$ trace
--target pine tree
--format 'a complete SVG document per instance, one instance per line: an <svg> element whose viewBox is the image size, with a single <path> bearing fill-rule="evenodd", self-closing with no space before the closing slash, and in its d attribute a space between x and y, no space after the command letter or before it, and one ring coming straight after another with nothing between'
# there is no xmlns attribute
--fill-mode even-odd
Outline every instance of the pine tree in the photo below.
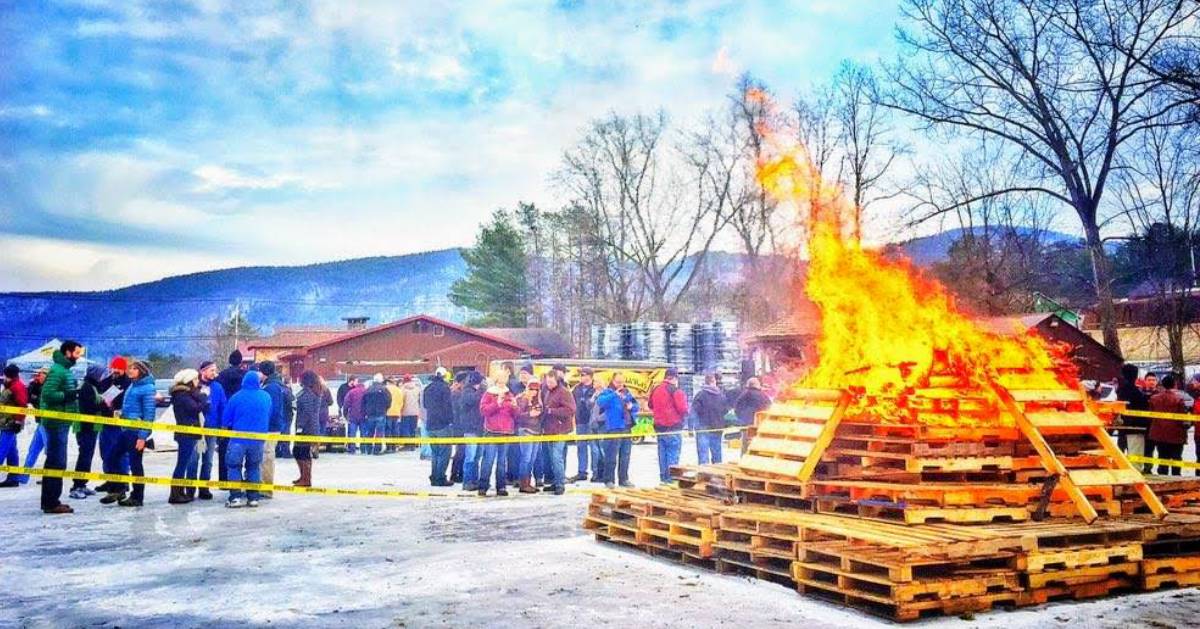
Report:
<svg viewBox="0 0 1200 629"><path fill-rule="evenodd" d="M478 314L467 324L477 326L510 327L524 327L527 323L527 301L529 287L526 275L527 263L524 240L510 213L499 209L493 216L491 222L481 226L474 246L461 252L467 266L467 275L452 284L449 299L458 306L467 308Z"/></svg>

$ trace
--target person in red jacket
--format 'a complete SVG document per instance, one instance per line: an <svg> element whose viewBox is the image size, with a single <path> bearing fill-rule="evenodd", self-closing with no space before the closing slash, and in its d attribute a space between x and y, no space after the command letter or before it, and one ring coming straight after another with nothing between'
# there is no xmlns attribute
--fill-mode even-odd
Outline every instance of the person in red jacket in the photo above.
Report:
<svg viewBox="0 0 1200 629"><path fill-rule="evenodd" d="M670 484L670 468L678 464L681 449L683 421L689 410L687 396L678 386L678 371L674 368L667 368L664 380L651 391L648 401L653 417L658 447L660 482L664 484Z"/></svg>
<svg viewBox="0 0 1200 629"><path fill-rule="evenodd" d="M512 436L515 431L517 411L515 396L504 385L492 385L481 398L479 406L484 422L484 436L489 437ZM507 496L506 486L508 450L513 444L486 443L481 445L482 452L477 494L484 497L488 492L493 466L495 470L496 496Z"/></svg>
<svg viewBox="0 0 1200 629"><path fill-rule="evenodd" d="M20 465L17 437L23 427L25 419L24 414L6 413L0 415L0 462L13 467ZM16 365L7 365L4 370L4 387L0 394L0 405L19 407L25 408L29 403L27 389L19 377L20 371ZM16 487L20 484L19 479L10 473L3 482L0 482L0 487Z"/></svg>
<svg viewBox="0 0 1200 629"><path fill-rule="evenodd" d="M575 429L576 405L574 397L562 382L557 372L551 372L545 376L546 390L543 402L543 433L547 435L570 435ZM566 441L553 441L545 444L549 452L553 491L557 496L565 493L565 473Z"/></svg>
<svg viewBox="0 0 1200 629"><path fill-rule="evenodd" d="M1156 452L1150 456L1170 460L1180 460L1187 437L1189 423L1170 419L1154 418L1149 429L1149 438ZM1159 391L1149 398L1149 411L1163 413L1188 413L1184 399L1175 389L1176 380L1174 375L1168 374L1162 378ZM1181 467L1158 464L1158 474L1181 475Z"/></svg>

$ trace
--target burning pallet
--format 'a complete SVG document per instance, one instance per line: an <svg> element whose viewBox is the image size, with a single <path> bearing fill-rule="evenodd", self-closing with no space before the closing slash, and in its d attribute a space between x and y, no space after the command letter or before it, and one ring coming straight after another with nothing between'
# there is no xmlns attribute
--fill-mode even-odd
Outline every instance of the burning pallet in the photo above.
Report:
<svg viewBox="0 0 1200 629"><path fill-rule="evenodd" d="M1194 505L1200 486L1176 479L1146 480L1115 448L1098 413L1080 393L1069 390L1007 388L999 383L990 389L965 392L960 388L932 386L889 397L834 390L806 390L760 414L746 454L737 465L678 466L671 471L679 488L597 492L584 525L599 538L719 571L783 583L800 591L899 620L1109 595L1118 592L1200 584L1200 514L1168 514L1152 486L1162 486L1171 504Z"/></svg>

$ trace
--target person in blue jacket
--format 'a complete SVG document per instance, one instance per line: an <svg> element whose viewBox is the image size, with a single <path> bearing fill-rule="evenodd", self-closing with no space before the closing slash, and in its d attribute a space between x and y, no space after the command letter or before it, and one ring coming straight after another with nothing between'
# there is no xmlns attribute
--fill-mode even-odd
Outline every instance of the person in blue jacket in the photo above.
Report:
<svg viewBox="0 0 1200 629"><path fill-rule="evenodd" d="M204 413L204 427L209 428L220 428L227 400L226 394L222 385L217 378L218 374L215 363L211 361L203 361L199 368L201 387L208 397L209 403L209 410ZM217 450L217 437L207 435L204 439L205 446L204 451L193 463L193 467L198 464L199 470L198 479L206 481L211 480L214 454ZM200 488L197 496L201 500L210 500L214 497L208 488ZM224 480L226 473L224 461L218 457L218 478Z"/></svg>
<svg viewBox="0 0 1200 629"><path fill-rule="evenodd" d="M155 421L157 410L155 380L146 362L138 360L131 363L127 371L131 384L125 392L121 414L121 418L151 422ZM152 431L145 429L123 428L115 453L116 460L128 455L130 467L130 474L136 477L144 476L143 453ZM127 497L122 493L112 493L101 499L100 503L109 504L115 502L124 507L139 507L143 505L144 491L144 483L134 483L131 494Z"/></svg>
<svg viewBox="0 0 1200 629"><path fill-rule="evenodd" d="M602 429L605 434L621 434L629 432L640 409L637 401L629 390L625 387L623 374L615 373L608 386L597 397L596 404L604 419ZM629 480L629 468L632 445L631 438L604 439L604 481L607 488L613 488L618 480L621 487L634 487Z"/></svg>
<svg viewBox="0 0 1200 629"><path fill-rule="evenodd" d="M248 371L243 377L239 391L228 400L222 420L222 428L235 431L267 434L270 424L272 409L272 400L269 394L261 388L260 374L256 371ZM230 482L241 482L260 483L264 444L262 440L242 438L230 438L226 453L227 477ZM258 507L260 495L255 489L245 492L239 489L233 489L225 506L231 508Z"/></svg>

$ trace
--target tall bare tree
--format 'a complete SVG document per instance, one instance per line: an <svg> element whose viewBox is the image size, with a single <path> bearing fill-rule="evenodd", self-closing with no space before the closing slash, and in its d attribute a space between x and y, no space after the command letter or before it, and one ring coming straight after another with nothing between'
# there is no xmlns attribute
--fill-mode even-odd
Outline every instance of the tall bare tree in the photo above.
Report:
<svg viewBox="0 0 1200 629"><path fill-rule="evenodd" d="M838 142L841 153L840 178L853 205L852 237L861 242L863 216L869 205L877 201L894 196L896 191L884 192L880 190L883 180L904 148L893 138L889 110L883 107L877 98L878 86L873 71L868 67L846 62L839 69L832 82L833 98L833 114L837 121Z"/></svg>
<svg viewBox="0 0 1200 629"><path fill-rule="evenodd" d="M1182 374L1185 364L1184 337L1198 313L1193 292L1197 279L1194 253L1200 222L1200 132L1193 126L1154 128L1141 135L1121 158L1121 165L1116 174L1116 195L1135 236L1128 244L1147 273L1135 273L1137 295L1150 299L1157 314L1153 322L1164 335L1173 368Z"/></svg>
<svg viewBox="0 0 1200 629"><path fill-rule="evenodd" d="M732 200L729 172L736 157L723 150L708 127L697 133L685 135L674 144L665 113L622 116L615 114L593 122L582 140L565 154L562 167L555 177L569 195L571 204L589 210L605 248L604 260L614 312L621 320L636 320L646 313L660 320L670 320L680 302L702 269L713 242L728 221L728 207Z"/></svg>
<svg viewBox="0 0 1200 629"><path fill-rule="evenodd" d="M986 191L981 197L1035 191L1061 201L1078 216L1091 256L1104 344L1119 352L1113 299L1111 266L1101 235L1106 189L1121 146L1147 129L1174 123L1171 114L1188 103L1179 97L1164 103L1152 97L1164 83L1143 63L1187 33L1200 5L1178 0L905 0L901 8L905 25L897 32L903 51L899 62L887 68L891 89L882 94L880 103L923 120L929 125L973 136L998 138L1028 158L1014 162L1024 167L1022 181L1005 189Z"/></svg>

